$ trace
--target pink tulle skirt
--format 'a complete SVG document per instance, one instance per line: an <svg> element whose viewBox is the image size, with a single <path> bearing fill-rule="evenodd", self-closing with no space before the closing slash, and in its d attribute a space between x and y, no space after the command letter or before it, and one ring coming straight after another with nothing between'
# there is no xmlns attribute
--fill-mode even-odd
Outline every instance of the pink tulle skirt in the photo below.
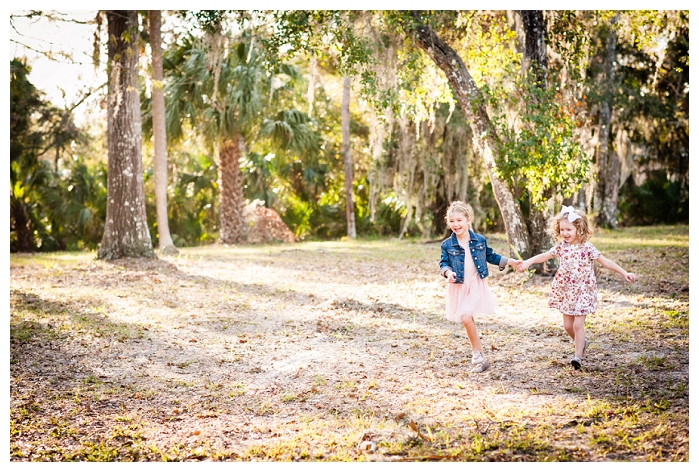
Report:
<svg viewBox="0 0 699 472"><path fill-rule="evenodd" d="M489 314L493 314L498 308L497 300L490 290L487 280L479 277L476 270L471 257L467 254L465 258L465 275L463 284L448 284L446 298L446 316L447 320L455 322L462 322L462 316L475 316Z"/></svg>

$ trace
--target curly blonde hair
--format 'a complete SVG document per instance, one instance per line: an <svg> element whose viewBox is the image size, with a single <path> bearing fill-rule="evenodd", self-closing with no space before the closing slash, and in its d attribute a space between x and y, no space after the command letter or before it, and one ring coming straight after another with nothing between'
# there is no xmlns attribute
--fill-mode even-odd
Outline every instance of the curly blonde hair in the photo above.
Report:
<svg viewBox="0 0 699 472"><path fill-rule="evenodd" d="M583 211L576 209L575 212L580 217L571 223L575 226L581 243L587 242L591 237L594 232L590 224L586 215ZM558 242L562 240L560 233L560 224L561 220L567 220L569 214L561 212L559 214L553 217L550 221L550 231L556 241Z"/></svg>
<svg viewBox="0 0 699 472"><path fill-rule="evenodd" d="M474 211L471 205L458 200L452 202L447 210L444 219L448 226L449 222L449 218L451 214L455 212L465 214L472 222L474 218Z"/></svg>

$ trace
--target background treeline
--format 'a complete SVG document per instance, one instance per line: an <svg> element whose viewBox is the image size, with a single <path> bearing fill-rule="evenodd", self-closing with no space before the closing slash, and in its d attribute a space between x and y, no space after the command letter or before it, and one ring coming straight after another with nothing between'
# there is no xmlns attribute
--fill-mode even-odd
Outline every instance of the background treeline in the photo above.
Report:
<svg viewBox="0 0 699 472"><path fill-rule="evenodd" d="M354 220L358 237L399 236L442 237L446 231L442 215L451 199L469 200L477 212L476 227L483 232L506 230L486 166L474 149L472 128L451 86L431 61L390 26L404 19L351 12L332 19L307 14L304 18L337 30L312 42L300 21L275 12L217 12L209 15L186 12L163 12L178 29L164 30L162 50L168 139L167 212L174 246L191 246L219 241L222 223L220 209L227 201L221 196L221 152L230 149L242 172L242 196L246 202L258 199L277 212L299 239L326 239L347 236L345 153L351 154ZM536 205L575 204L596 215L603 211L600 189L600 146L614 155L617 166L613 222L597 220L605 226L689 222L689 12L544 12L548 56L546 84L523 81L524 28L516 12L453 12L433 14L431 26L462 56L482 94L503 145L496 159L526 218ZM76 127L73 112L80 103L62 110L52 105L32 83L31 66L23 57L10 62L10 251L97 249L104 231L107 203L107 146L105 89L81 99L103 109L90 123ZM153 161L150 64L141 60L140 84L146 214L152 242L158 241ZM582 176L572 185L537 187L534 182L559 179L556 171L530 161L543 140L564 142L556 150ZM344 82L350 83L349 149L343 148L342 99ZM140 30L142 57L150 55L147 26ZM336 35L341 26L346 36L341 48ZM286 29L284 42L274 32ZM97 46L106 49L106 38Z"/></svg>

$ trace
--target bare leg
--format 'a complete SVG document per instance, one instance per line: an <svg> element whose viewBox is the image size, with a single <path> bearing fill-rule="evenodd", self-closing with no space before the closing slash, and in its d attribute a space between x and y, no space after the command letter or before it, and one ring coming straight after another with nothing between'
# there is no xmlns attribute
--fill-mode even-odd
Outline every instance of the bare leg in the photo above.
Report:
<svg viewBox="0 0 699 472"><path fill-rule="evenodd" d="M583 356L585 341L585 320L586 316L573 316L574 319L573 324L574 333L575 347L576 356L582 358Z"/></svg>
<svg viewBox="0 0 699 472"><path fill-rule="evenodd" d="M462 323L466 330L473 352L482 352L482 347L481 342L478 335L475 323L473 316L462 316Z"/></svg>
<svg viewBox="0 0 699 472"><path fill-rule="evenodd" d="M571 315L563 314L563 325L565 330L574 341L575 339L574 321L576 317L576 316Z"/></svg>

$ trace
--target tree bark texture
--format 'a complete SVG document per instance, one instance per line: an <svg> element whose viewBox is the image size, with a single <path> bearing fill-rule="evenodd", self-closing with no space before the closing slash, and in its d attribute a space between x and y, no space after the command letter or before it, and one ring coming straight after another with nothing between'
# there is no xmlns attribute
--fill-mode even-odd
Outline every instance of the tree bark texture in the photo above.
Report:
<svg viewBox="0 0 699 472"><path fill-rule="evenodd" d="M244 223L243 210L244 206L243 197L243 178L240 166L240 136L236 134L233 138L224 140L219 152L219 232L219 242L226 244L237 244L240 240Z"/></svg>
<svg viewBox="0 0 699 472"><path fill-rule="evenodd" d="M528 69L535 79L538 88L545 89L548 85L548 66L546 36L546 24L541 10L520 10L519 13L522 19L525 43L523 58L523 66ZM528 227L531 243L532 254L538 254L551 248L555 243L554 238L548 230L548 222L552 215L551 208L547 205L544 210L539 211L532 208L528 222ZM557 259L553 258L541 266L541 270L546 273L547 269L557 269ZM551 194L546 195L546 200L550 201Z"/></svg>
<svg viewBox="0 0 699 472"><path fill-rule="evenodd" d="M608 102L605 101L600 104L599 111L598 138L597 153L597 167L598 177L595 192L595 196L593 208L596 213L600 213L606 192L605 187L606 181L607 159L609 152L609 146L611 119L611 110ZM601 223L599 217L597 223Z"/></svg>
<svg viewBox="0 0 699 472"><path fill-rule="evenodd" d="M615 151L611 151L608 156L605 189L605 195L600 213L601 219L607 222L607 226L612 229L616 229L616 219L618 207L618 198L621 164L618 155Z"/></svg>
<svg viewBox="0 0 699 472"><path fill-rule="evenodd" d="M18 252L34 252L35 248L34 240L29 217L27 214L25 206L23 202L15 197L11 196L10 201L10 220L11 224L10 230L15 232L17 239L16 243L12 249L16 250Z"/></svg>
<svg viewBox="0 0 699 472"><path fill-rule="evenodd" d="M472 130L474 147L476 151L483 159L491 181L494 194L503 217L510 246L523 258L532 256L530 240L525 221L518 203L508 184L496 175L497 166L495 160L499 144L498 138L488 116L482 96L460 56L429 27L423 24L419 12L413 10L412 15L416 22L413 29L408 28L407 34L415 36L417 43L446 75L455 93L466 118L469 122Z"/></svg>
<svg viewBox="0 0 699 472"><path fill-rule="evenodd" d="M154 149L154 176L158 239L158 249L165 254L174 254L178 252L173 243L169 229L167 199L167 147L165 109L165 104L163 86L163 68L161 34L161 10L149 10L150 41L152 53L152 89L151 94Z"/></svg>
<svg viewBox="0 0 699 472"><path fill-rule="evenodd" d="M140 102L137 81L138 48L134 45L138 35L138 11L107 10L109 40L108 49L108 188L105 229L98 252L98 258L109 260L127 257L155 257L146 218L142 162L142 137L140 125Z"/></svg>
<svg viewBox="0 0 699 472"><path fill-rule="evenodd" d="M606 41L606 47L603 55L605 72L602 78L604 85L603 101L600 105L599 134L599 145L597 151L597 167L598 171L597 188L595 194L594 209L597 214L596 221L598 226L616 229L616 215L617 211L620 164L615 152L616 163L610 154L609 143L612 138L611 131L613 108L614 86L614 63L616 56L616 40L615 27L618 17L618 13L612 20Z"/></svg>
<svg viewBox="0 0 699 472"><path fill-rule="evenodd" d="M344 161L346 209L347 233L348 237L353 239L357 238L354 209L353 186L353 168L350 146L350 115L349 111L350 103L350 86L351 80L348 76L343 78L343 90L341 114L341 121Z"/></svg>
<svg viewBox="0 0 699 472"><path fill-rule="evenodd" d="M538 83L545 86L547 82L548 63L546 41L546 24L541 10L520 10L519 13L522 19L522 24L525 34L525 45L523 59L523 66L534 73Z"/></svg>

